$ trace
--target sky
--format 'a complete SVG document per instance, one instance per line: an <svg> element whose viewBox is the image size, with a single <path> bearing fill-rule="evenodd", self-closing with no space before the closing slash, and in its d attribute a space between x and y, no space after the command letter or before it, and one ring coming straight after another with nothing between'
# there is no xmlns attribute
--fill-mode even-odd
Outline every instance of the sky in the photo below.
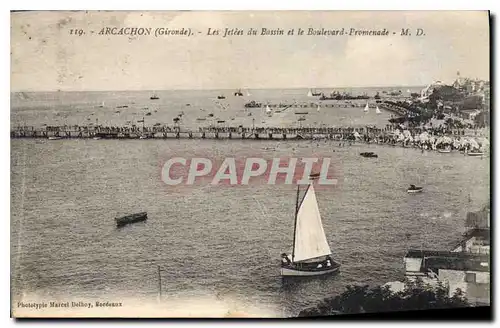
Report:
<svg viewBox="0 0 500 328"><path fill-rule="evenodd" d="M131 90L268 88L301 88L426 85L436 80L452 83L459 71L461 76L489 80L489 21L487 11L424 11L420 12L374 11L286 11L212 12L178 11L162 12L92 11L54 12L11 12L11 91L86 91ZM105 27L142 27L175 29L190 28L194 36L153 36L97 35ZM298 27L306 30L311 27L317 29L336 29L390 30L389 36L296 36ZM294 30L294 36L239 36L227 37L206 35L208 29L223 29L227 28L241 28L245 33L250 28L255 28L260 32L261 28ZM73 29L82 29L86 34L81 36L70 34ZM409 29L413 36L400 36L402 28ZM424 29L425 36L414 36L417 28Z"/></svg>

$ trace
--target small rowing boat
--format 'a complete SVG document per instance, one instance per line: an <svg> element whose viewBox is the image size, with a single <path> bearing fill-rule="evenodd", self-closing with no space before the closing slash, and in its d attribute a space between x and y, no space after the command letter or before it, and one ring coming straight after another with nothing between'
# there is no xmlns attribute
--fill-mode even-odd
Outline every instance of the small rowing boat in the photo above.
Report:
<svg viewBox="0 0 500 328"><path fill-rule="evenodd" d="M424 187L417 187L414 185L410 185L410 188L407 189L407 192L410 193L415 193L422 192L423 188Z"/></svg>
<svg viewBox="0 0 500 328"><path fill-rule="evenodd" d="M147 212L139 212L141 213L137 213L124 216L116 218L115 219L118 228L128 224L147 220Z"/></svg>

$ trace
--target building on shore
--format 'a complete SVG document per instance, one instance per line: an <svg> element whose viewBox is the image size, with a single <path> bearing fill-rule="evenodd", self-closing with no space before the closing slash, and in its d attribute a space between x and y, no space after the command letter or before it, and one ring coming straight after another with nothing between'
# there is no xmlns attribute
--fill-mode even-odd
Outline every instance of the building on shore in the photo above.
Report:
<svg viewBox="0 0 500 328"><path fill-rule="evenodd" d="M451 298L458 288L464 293L470 303L476 305L490 304L490 259L488 254L482 254L466 252L421 250L409 250L404 257L405 267L405 275L407 279L411 280L419 278L426 284L433 286L440 282L447 287Z"/></svg>
<svg viewBox="0 0 500 328"><path fill-rule="evenodd" d="M451 251L422 250L412 249L408 250L404 257L405 271L405 276L408 280L421 279L425 285L436 286L439 281L448 288L450 298L459 289L464 293L470 303L474 305L490 305L490 206L486 206L478 212L469 212L467 216L462 240ZM392 290L402 288L401 283L393 282L387 284Z"/></svg>

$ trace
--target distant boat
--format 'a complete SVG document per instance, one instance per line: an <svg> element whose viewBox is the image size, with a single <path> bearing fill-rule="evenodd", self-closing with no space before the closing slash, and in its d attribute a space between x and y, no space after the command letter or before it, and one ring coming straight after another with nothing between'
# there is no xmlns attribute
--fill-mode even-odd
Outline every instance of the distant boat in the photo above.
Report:
<svg viewBox="0 0 500 328"><path fill-rule="evenodd" d="M251 95L247 89L246 93L246 97L247 95L248 97L251 96Z"/></svg>
<svg viewBox="0 0 500 328"><path fill-rule="evenodd" d="M268 116L272 116L272 111L268 105L266 107L266 113Z"/></svg>
<svg viewBox="0 0 500 328"><path fill-rule="evenodd" d="M376 106L376 114L381 114L381 112L378 106Z"/></svg>
<svg viewBox="0 0 500 328"><path fill-rule="evenodd" d="M147 212L142 212L140 213L139 213L128 215L121 217L115 218L116 223L118 227L121 227L128 224L147 220Z"/></svg>
<svg viewBox="0 0 500 328"><path fill-rule="evenodd" d="M243 96L243 92L242 94L241 89L240 89L234 93L234 96Z"/></svg>
<svg viewBox="0 0 500 328"><path fill-rule="evenodd" d="M227 98L223 95L220 95L216 98L219 99L224 99Z"/></svg>
<svg viewBox="0 0 500 328"><path fill-rule="evenodd" d="M467 155L470 156L482 156L485 154L482 152L467 152Z"/></svg>
<svg viewBox="0 0 500 328"><path fill-rule="evenodd" d="M313 185L314 184L310 183L301 202L299 204L299 196L300 188L298 185L297 192L295 212L294 233L291 260L286 253L282 253L281 276L315 276L329 274L338 272L340 268L340 264L334 261L332 257L332 253L325 234L317 201Z"/></svg>
<svg viewBox="0 0 500 328"><path fill-rule="evenodd" d="M296 111L295 114L300 115L307 115L308 113L308 111Z"/></svg>
<svg viewBox="0 0 500 328"><path fill-rule="evenodd" d="M410 185L410 186L407 190L408 193L415 193L422 192L423 188L421 187L417 187L414 185Z"/></svg>
<svg viewBox="0 0 500 328"><path fill-rule="evenodd" d="M63 138L56 136L51 136L47 138L49 139L47 140L59 140Z"/></svg>
<svg viewBox="0 0 500 328"><path fill-rule="evenodd" d="M361 156L369 158L378 158L378 155L372 152L363 152L359 154L361 155Z"/></svg>
<svg viewBox="0 0 500 328"><path fill-rule="evenodd" d="M142 135L138 138L141 139L146 139L149 137L146 135Z"/></svg>
<svg viewBox="0 0 500 328"><path fill-rule="evenodd" d="M102 108L103 108L105 104L104 100L99 107Z"/></svg>
<svg viewBox="0 0 500 328"><path fill-rule="evenodd" d="M149 98L152 100L157 100L160 98L155 94L154 94Z"/></svg>
<svg viewBox="0 0 500 328"><path fill-rule="evenodd" d="M319 104L317 106L317 111L320 112L321 108Z"/></svg>
<svg viewBox="0 0 500 328"><path fill-rule="evenodd" d="M367 113L369 112L369 104L367 103L364 109L364 112Z"/></svg>
<svg viewBox="0 0 500 328"><path fill-rule="evenodd" d="M313 179L319 178L320 174L321 173L311 173L309 177Z"/></svg>
<svg viewBox="0 0 500 328"><path fill-rule="evenodd" d="M323 94L320 92L316 92L311 89L309 89L307 96L309 97L320 96Z"/></svg>
<svg viewBox="0 0 500 328"><path fill-rule="evenodd" d="M92 138L94 139L92 140L99 140L102 138L97 136Z"/></svg>
<svg viewBox="0 0 500 328"><path fill-rule="evenodd" d="M447 148L449 149L438 149L438 152L441 153L450 153L451 151L451 149Z"/></svg>
<svg viewBox="0 0 500 328"><path fill-rule="evenodd" d="M410 93L411 92L410 89L407 89L407 93Z"/></svg>

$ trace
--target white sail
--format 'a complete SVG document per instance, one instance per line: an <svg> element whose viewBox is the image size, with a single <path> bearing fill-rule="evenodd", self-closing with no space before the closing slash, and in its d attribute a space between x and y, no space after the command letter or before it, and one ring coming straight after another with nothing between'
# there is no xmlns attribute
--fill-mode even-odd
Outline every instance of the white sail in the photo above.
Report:
<svg viewBox="0 0 500 328"><path fill-rule="evenodd" d="M317 109L318 113L320 110L321 109L319 104L318 103Z"/></svg>
<svg viewBox="0 0 500 328"><path fill-rule="evenodd" d="M378 106L376 108L376 113L378 114L382 113L381 112Z"/></svg>
<svg viewBox="0 0 500 328"><path fill-rule="evenodd" d="M369 112L369 104L367 103L364 109L364 112Z"/></svg>
<svg viewBox="0 0 500 328"><path fill-rule="evenodd" d="M266 113L269 114L272 112L272 111L268 105L266 107Z"/></svg>
<svg viewBox="0 0 500 328"><path fill-rule="evenodd" d="M309 97L313 97L312 91L310 90L309 89L307 96Z"/></svg>
<svg viewBox="0 0 500 328"><path fill-rule="evenodd" d="M246 94L247 96L251 96L251 95L247 89Z"/></svg>
<svg viewBox="0 0 500 328"><path fill-rule="evenodd" d="M297 214L295 235L294 256L293 261L298 262L323 256L330 255L331 251L326 238L313 186L311 183L301 204Z"/></svg>

